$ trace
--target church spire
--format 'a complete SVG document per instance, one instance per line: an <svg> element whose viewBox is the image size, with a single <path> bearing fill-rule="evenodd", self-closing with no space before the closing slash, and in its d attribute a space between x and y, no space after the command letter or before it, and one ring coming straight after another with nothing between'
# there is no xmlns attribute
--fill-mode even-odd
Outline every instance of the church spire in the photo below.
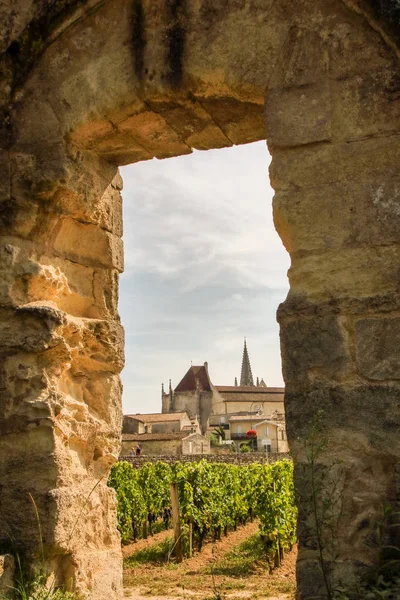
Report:
<svg viewBox="0 0 400 600"><path fill-rule="evenodd" d="M254 386L253 378L250 363L246 342L246 337L244 340L244 346L242 362L241 373L240 386Z"/></svg>

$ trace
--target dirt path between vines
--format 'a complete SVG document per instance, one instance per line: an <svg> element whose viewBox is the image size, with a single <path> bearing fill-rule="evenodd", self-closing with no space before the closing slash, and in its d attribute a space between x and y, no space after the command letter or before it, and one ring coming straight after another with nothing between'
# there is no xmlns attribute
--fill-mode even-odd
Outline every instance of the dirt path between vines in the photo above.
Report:
<svg viewBox="0 0 400 600"><path fill-rule="evenodd" d="M125 598L131 600L207 600L290 600L294 599L296 548L286 555L281 567L270 574L265 561L254 561L249 568L236 570L232 556L239 556L241 551L238 547L258 532L258 522L252 522L223 538L217 543L206 543L201 553L196 553L192 558L184 560L181 564L171 563L167 564L141 563L126 568L124 572L125 578ZM147 540L141 540L122 549L125 558L158 544L170 537L173 533L169 530L160 532ZM210 571L213 564L214 577ZM234 565L230 569L230 562Z"/></svg>

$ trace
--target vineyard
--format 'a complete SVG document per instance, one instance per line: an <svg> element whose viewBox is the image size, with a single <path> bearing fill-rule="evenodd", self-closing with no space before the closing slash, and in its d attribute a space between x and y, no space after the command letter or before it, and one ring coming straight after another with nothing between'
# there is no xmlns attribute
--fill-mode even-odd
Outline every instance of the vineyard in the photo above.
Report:
<svg viewBox="0 0 400 600"><path fill-rule="evenodd" d="M190 556L194 546L200 551L206 538L210 537L215 540L253 519L258 519L260 532L268 559L278 565L285 551L290 550L296 539L296 509L294 503L293 470L291 461L284 460L267 466L256 463L246 466L208 463L203 461L195 463L177 463L170 465L160 462L154 464L146 463L139 469L134 469L128 462L119 462L113 466L108 484L116 490L118 505L118 525L123 542L145 536L152 532L155 525L161 521L165 527L169 527L171 519L171 494L175 490L179 508L179 516L182 526L180 538L176 541L185 555Z"/></svg>

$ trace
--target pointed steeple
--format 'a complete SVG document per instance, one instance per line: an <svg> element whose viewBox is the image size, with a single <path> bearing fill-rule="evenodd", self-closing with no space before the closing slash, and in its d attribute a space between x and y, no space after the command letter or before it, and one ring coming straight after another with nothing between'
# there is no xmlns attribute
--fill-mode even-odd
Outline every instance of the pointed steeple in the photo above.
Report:
<svg viewBox="0 0 400 600"><path fill-rule="evenodd" d="M236 378L235 376L234 384L237 388L238 385L237 376Z"/></svg>
<svg viewBox="0 0 400 600"><path fill-rule="evenodd" d="M254 386L253 378L250 363L246 342L246 337L244 340L244 346L241 371L240 386Z"/></svg>
<svg viewBox="0 0 400 600"><path fill-rule="evenodd" d="M259 380L259 377L257 377L256 381L256 385L258 388L260 384Z"/></svg>

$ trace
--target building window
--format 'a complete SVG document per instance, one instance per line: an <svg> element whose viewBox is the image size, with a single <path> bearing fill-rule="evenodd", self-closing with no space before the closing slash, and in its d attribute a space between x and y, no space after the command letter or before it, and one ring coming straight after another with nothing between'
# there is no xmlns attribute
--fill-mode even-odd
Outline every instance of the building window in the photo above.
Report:
<svg viewBox="0 0 400 600"><path fill-rule="evenodd" d="M237 428L237 432L238 434L242 433L242 426L238 425Z"/></svg>
<svg viewBox="0 0 400 600"><path fill-rule="evenodd" d="M220 417L220 423L222 423L220 424L225 423L225 417L223 416Z"/></svg>

